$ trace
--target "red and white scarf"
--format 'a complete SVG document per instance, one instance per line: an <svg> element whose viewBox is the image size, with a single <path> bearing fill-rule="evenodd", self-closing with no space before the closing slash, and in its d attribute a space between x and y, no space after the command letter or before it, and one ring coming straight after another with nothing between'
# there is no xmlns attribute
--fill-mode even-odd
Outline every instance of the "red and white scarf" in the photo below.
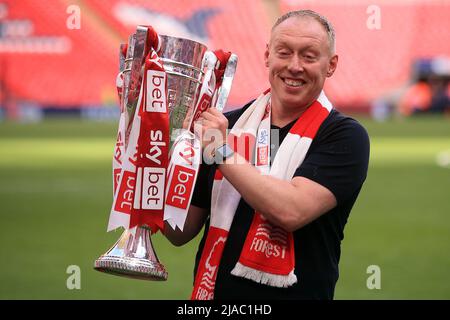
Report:
<svg viewBox="0 0 450 320"><path fill-rule="evenodd" d="M274 177L284 180L291 180L298 166L302 163L311 144L320 126L329 114L333 107L322 91L319 97L300 117L290 130L280 147L271 166L269 165L270 153L270 92L266 91L248 108L238 120L228 136L229 142L235 150L249 161L255 152L255 165L262 174L269 174ZM253 220L238 262L231 273L266 285L277 287L287 287L296 283L297 279L294 273L295 261L293 234L269 222L260 213L255 212ZM211 204L211 219L207 237L196 275L191 299L209 300L214 298L214 290L218 270L223 251L234 216L241 197L237 190L217 170L214 179Z"/></svg>

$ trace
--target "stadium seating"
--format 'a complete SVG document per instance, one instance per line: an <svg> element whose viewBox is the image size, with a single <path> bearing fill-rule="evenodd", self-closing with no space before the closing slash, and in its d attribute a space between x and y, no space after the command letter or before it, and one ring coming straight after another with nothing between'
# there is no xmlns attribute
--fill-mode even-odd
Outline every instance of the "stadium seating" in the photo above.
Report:
<svg viewBox="0 0 450 320"><path fill-rule="evenodd" d="M54 1L50 4L42 1L22 0L24 1L6 1L8 12L6 18L0 22L19 20L26 20L32 23L33 35L24 39L18 37L11 39L7 37L0 38L1 43L10 42L20 43L35 42L40 49L35 50L16 44L13 51L0 51L1 58L7 70L2 70L4 86L9 92L9 96L21 101L32 101L46 106L69 107L102 103L102 94L108 90L113 91L113 86L117 65L117 49L112 41L108 41L108 38L96 33L95 26L87 19L81 19L81 29L69 30L65 24L69 16L66 12L67 6L60 1ZM42 45L49 38L63 43L62 48Z"/></svg>
<svg viewBox="0 0 450 320"><path fill-rule="evenodd" d="M241 105L257 95L268 86L267 73L263 63L263 54L272 22L262 1L220 0L172 1L120 0L85 0L77 2L81 10L81 29L69 29L66 24L71 15L68 1L58 0L49 2L29 0L0 0L0 75L2 100L11 99L17 102L30 101L40 105L64 108L97 106L117 103L114 84L118 68L118 48L140 23L153 25L159 33L187 37L204 42L209 48L231 50L239 55L239 64L228 105L234 107ZM435 1L389 2L380 2L381 29L370 29L367 24L370 13L368 9L372 1L366 0L348 2L280 0L280 12L298 9L313 9L327 16L334 23L337 34L337 51L341 55L336 75L327 84L326 91L332 101L343 108L366 108L371 100L408 82L412 62L419 57L450 55L450 44L447 33L450 28L449 11L450 5Z"/></svg>
<svg viewBox="0 0 450 320"><path fill-rule="evenodd" d="M252 1L251 6L247 1L230 0L211 1L207 0L195 1L186 1L178 0L172 1L169 7L165 1L150 1L140 0L130 1L114 0L106 2L101 0L87 0L87 4L94 9L124 38L135 30L136 24L151 24L159 33L194 39L204 43L211 49L216 49L220 48L234 52L239 56L238 70L233 84L233 88L229 101L229 105L236 106L246 102L254 95L258 94L268 86L263 65L263 52L270 28L264 9L260 1Z"/></svg>
<svg viewBox="0 0 450 320"><path fill-rule="evenodd" d="M413 63L417 58L439 56L443 55L450 56L450 43L448 39L450 4L437 1L412 1L407 3L398 1L380 1L376 8L371 7L375 2L370 0L348 1L333 1L319 0L313 1L281 0L282 12L299 9L312 9L328 17L335 27L337 40L336 44L339 57L339 64L335 74L326 87L328 94L336 105L341 105L348 108L364 108L372 100L406 84L410 78ZM380 17L380 29L372 28L367 23L375 9L379 9Z"/></svg>

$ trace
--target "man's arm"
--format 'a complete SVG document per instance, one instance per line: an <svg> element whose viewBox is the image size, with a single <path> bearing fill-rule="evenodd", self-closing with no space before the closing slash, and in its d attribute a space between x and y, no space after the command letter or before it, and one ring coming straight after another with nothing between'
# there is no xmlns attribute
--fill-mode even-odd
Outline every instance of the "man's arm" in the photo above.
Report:
<svg viewBox="0 0 450 320"><path fill-rule="evenodd" d="M177 246L181 246L193 239L200 231L204 224L208 214L208 211L209 210L192 205L189 208L185 224L183 231L177 228L174 231L172 228L167 222L165 222L163 234L173 245Z"/></svg>
<svg viewBox="0 0 450 320"><path fill-rule="evenodd" d="M254 167L245 161L240 155L236 153L218 167L224 176L236 189L250 206L262 214L270 221L288 231L294 231L304 226L330 210L337 205L337 200L331 191L319 184L311 180L304 177L295 177L290 181L284 181L267 175L263 175Z"/></svg>
<svg viewBox="0 0 450 320"><path fill-rule="evenodd" d="M270 221L288 231L294 231L306 225L337 205L336 197L330 190L318 183L304 177L295 177L290 181L286 181L267 175L263 175L240 155L236 153L227 159L224 163L219 165L219 169L227 180L232 184L250 206L262 214ZM228 126L228 120L219 112L212 107L201 115L195 128L197 136L202 137L202 144L206 153L224 143ZM222 133L211 139L208 134L208 130L213 130Z"/></svg>

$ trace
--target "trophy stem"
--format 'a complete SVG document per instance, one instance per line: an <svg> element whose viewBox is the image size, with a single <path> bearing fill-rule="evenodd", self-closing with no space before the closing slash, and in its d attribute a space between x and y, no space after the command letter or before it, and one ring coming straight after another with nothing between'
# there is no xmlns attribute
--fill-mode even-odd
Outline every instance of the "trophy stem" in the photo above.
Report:
<svg viewBox="0 0 450 320"><path fill-rule="evenodd" d="M168 275L164 267L159 261L153 248L151 240L151 232L149 228L144 226L139 226L132 229L125 230L117 242L103 255L95 261L94 268L99 271L115 275L137 279L162 281L167 280Z"/></svg>

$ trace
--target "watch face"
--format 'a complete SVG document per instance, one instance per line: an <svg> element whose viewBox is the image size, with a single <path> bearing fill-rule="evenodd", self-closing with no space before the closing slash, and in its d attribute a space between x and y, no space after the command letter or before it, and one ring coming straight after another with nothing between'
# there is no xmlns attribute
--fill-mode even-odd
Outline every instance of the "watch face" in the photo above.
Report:
<svg viewBox="0 0 450 320"><path fill-rule="evenodd" d="M224 145L218 148L217 151L217 152L222 159L224 160L233 155L234 153L230 146L228 144L224 144Z"/></svg>

